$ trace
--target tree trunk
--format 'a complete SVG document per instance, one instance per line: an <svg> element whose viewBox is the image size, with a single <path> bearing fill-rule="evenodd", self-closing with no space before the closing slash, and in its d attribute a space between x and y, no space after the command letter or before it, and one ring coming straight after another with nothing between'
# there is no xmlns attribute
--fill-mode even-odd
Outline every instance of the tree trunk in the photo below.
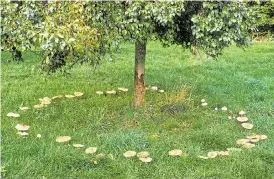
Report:
<svg viewBox="0 0 274 179"><path fill-rule="evenodd" d="M135 58L134 83L135 87L134 96L134 106L137 107L142 106L145 94L145 64L146 46L146 41L142 41L136 40L135 49Z"/></svg>

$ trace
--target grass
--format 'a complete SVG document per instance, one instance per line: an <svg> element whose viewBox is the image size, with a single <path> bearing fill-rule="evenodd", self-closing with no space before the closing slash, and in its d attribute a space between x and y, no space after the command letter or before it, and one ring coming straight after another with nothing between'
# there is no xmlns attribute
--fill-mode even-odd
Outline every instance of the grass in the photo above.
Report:
<svg viewBox="0 0 274 179"><path fill-rule="evenodd" d="M164 48L157 42L149 42L146 60L146 85L156 85L167 92L163 94L147 92L145 106L136 110L132 108L133 92L133 79L134 47L131 43L122 45L120 52L114 55L113 61L104 61L99 69L91 78L88 74L92 71L89 66L78 66L71 71L72 75L63 76L60 72L47 76L40 73L38 57L32 52L23 53L24 63L17 64L8 62L9 54L3 52L1 57L2 69L2 124L1 128L2 138L1 150L3 171L1 177L10 179L53 178L104 178L108 179L155 178L226 178L233 179L274 178L274 100L274 55L273 42L256 43L245 51L234 46L228 47L218 61L191 59L188 51L176 46ZM264 134L269 138L265 141L259 142L257 146L251 150L247 150L225 157L204 160L197 157L210 151L225 150L229 147L237 147L235 141L253 133ZM226 106L235 113L241 110L247 111L247 115L255 127L251 131L245 130L234 120L229 120L227 112L217 112L212 110L216 106ZM20 111L19 106L32 106L39 103L38 99L46 96L50 97L61 94L71 94L75 91L84 92L84 97L75 99L58 99L45 108ZM98 147L98 153L113 153L115 160L100 160L97 165L92 164L93 156L85 154L83 149L77 149L71 146L74 142L84 144L88 147ZM153 159L153 163L147 164L142 163L137 159L125 159L122 155L126 150L149 151ZM115 89L119 87L129 87L129 93L120 93L114 96L99 96L94 92ZM15 127L19 123L24 123L30 125L29 136L25 138L17 135ZM174 158L167 155L168 151L178 147L186 152L186 156ZM55 137L62 135L69 135L73 138L68 144L55 143ZM5 116L10 112L20 113L21 117L17 119L12 119ZM210 106L200 107L200 101L204 97ZM42 139L36 138L36 134L42 134Z"/></svg>

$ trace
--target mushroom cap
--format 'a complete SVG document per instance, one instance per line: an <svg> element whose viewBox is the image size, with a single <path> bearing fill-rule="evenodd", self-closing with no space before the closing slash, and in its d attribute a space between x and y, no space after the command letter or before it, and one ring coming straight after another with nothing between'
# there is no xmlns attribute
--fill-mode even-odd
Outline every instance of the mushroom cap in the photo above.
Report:
<svg viewBox="0 0 274 179"><path fill-rule="evenodd" d="M213 158L217 157L218 153L216 152L208 152L207 157L209 158Z"/></svg>
<svg viewBox="0 0 274 179"><path fill-rule="evenodd" d="M111 153L107 155L107 159L108 158L112 160L114 159L113 153L112 155Z"/></svg>
<svg viewBox="0 0 274 179"><path fill-rule="evenodd" d="M136 154L136 152L134 151L127 151L122 155L127 158L134 157Z"/></svg>
<svg viewBox="0 0 274 179"><path fill-rule="evenodd" d="M260 139L260 135L254 135L256 134L248 136L247 135L247 139Z"/></svg>
<svg viewBox="0 0 274 179"><path fill-rule="evenodd" d="M18 133L17 131L17 134L23 136L27 136L29 134L27 132L23 132L19 131Z"/></svg>
<svg viewBox="0 0 274 179"><path fill-rule="evenodd" d="M66 98L74 98L76 96L72 95L65 95Z"/></svg>
<svg viewBox="0 0 274 179"><path fill-rule="evenodd" d="M137 157L140 158L144 158L149 157L149 152L145 151L137 153Z"/></svg>
<svg viewBox="0 0 274 179"><path fill-rule="evenodd" d="M41 134L37 134L37 138L41 138L42 137Z"/></svg>
<svg viewBox="0 0 274 179"><path fill-rule="evenodd" d="M245 115L247 113L244 111L242 109L239 113L239 115Z"/></svg>
<svg viewBox="0 0 274 179"><path fill-rule="evenodd" d="M69 136L60 136L56 137L56 142L60 143L67 142L71 140L71 137Z"/></svg>
<svg viewBox="0 0 274 179"><path fill-rule="evenodd" d="M46 105L51 104L51 98L45 97L41 99L39 99L41 103L41 104Z"/></svg>
<svg viewBox="0 0 274 179"><path fill-rule="evenodd" d="M250 139L251 144L252 143L255 143L261 140L258 138L256 139Z"/></svg>
<svg viewBox="0 0 274 179"><path fill-rule="evenodd" d="M152 158L148 157L142 158L144 157L140 157L139 160L146 163L150 163L152 160Z"/></svg>
<svg viewBox="0 0 274 179"><path fill-rule="evenodd" d="M90 154L91 152L91 154L96 152L97 151L97 147L90 147L86 149L85 152L86 154Z"/></svg>
<svg viewBox="0 0 274 179"><path fill-rule="evenodd" d="M61 95L57 95L59 96L55 96L51 98L53 100L58 98L62 98L64 96Z"/></svg>
<svg viewBox="0 0 274 179"><path fill-rule="evenodd" d="M231 152L235 152L243 150L241 148L237 148L231 147L232 148L227 148L227 151Z"/></svg>
<svg viewBox="0 0 274 179"><path fill-rule="evenodd" d="M249 123L242 123L242 125L241 123L242 127L249 130L253 128L253 125Z"/></svg>
<svg viewBox="0 0 274 179"><path fill-rule="evenodd" d="M260 135L260 140L264 140L268 138L266 135Z"/></svg>
<svg viewBox="0 0 274 179"><path fill-rule="evenodd" d="M80 148L84 147L84 145L82 144L73 144L73 147Z"/></svg>
<svg viewBox="0 0 274 179"><path fill-rule="evenodd" d="M95 93L100 95L105 93L101 91L100 91L95 91L97 92Z"/></svg>
<svg viewBox="0 0 274 179"><path fill-rule="evenodd" d="M80 92L74 92L74 95L77 97L83 96L84 93Z"/></svg>
<svg viewBox="0 0 274 179"><path fill-rule="evenodd" d="M118 88L118 90L123 92L127 92L129 90L126 88Z"/></svg>
<svg viewBox="0 0 274 179"><path fill-rule="evenodd" d="M110 90L112 91L106 91L107 94L116 94L116 91L114 90Z"/></svg>
<svg viewBox="0 0 274 179"><path fill-rule="evenodd" d="M199 158L204 159L208 159L208 157L206 156L198 156Z"/></svg>
<svg viewBox="0 0 274 179"><path fill-rule="evenodd" d="M250 139L240 139L236 141L236 144L241 145L243 145L250 142Z"/></svg>
<svg viewBox="0 0 274 179"><path fill-rule="evenodd" d="M241 122L245 122L248 121L248 118L244 116L239 116L238 118L237 116L237 121Z"/></svg>
<svg viewBox="0 0 274 179"><path fill-rule="evenodd" d="M220 151L219 150L218 155L224 156L228 156L229 155L229 151Z"/></svg>
<svg viewBox="0 0 274 179"><path fill-rule="evenodd" d="M232 119L232 116L228 116L228 119Z"/></svg>
<svg viewBox="0 0 274 179"><path fill-rule="evenodd" d="M227 111L228 110L226 106L225 106L220 109L223 111Z"/></svg>
<svg viewBox="0 0 274 179"><path fill-rule="evenodd" d="M160 93L164 93L166 91L162 90L159 90Z"/></svg>
<svg viewBox="0 0 274 179"><path fill-rule="evenodd" d="M102 159L106 156L105 155L104 153L99 153L101 154L98 154L94 157L97 159Z"/></svg>
<svg viewBox="0 0 274 179"><path fill-rule="evenodd" d="M204 102L200 104L202 105L200 106L207 106L209 104L205 102Z"/></svg>
<svg viewBox="0 0 274 179"><path fill-rule="evenodd" d="M23 124L18 124L14 127L18 130L21 131L27 131L28 130L30 126Z"/></svg>
<svg viewBox="0 0 274 179"><path fill-rule="evenodd" d="M10 112L10 113L7 114L7 117L12 117L16 118L20 117L20 114Z"/></svg>
<svg viewBox="0 0 274 179"><path fill-rule="evenodd" d="M34 108L38 109L39 108L43 108L45 106L42 104L36 104L38 105L34 105Z"/></svg>
<svg viewBox="0 0 274 179"><path fill-rule="evenodd" d="M181 156L183 153L183 151L179 149L176 149L172 150L168 152L169 156Z"/></svg>
<svg viewBox="0 0 274 179"><path fill-rule="evenodd" d="M255 144L247 143L243 145L243 148L251 149L251 148L255 147Z"/></svg>
<svg viewBox="0 0 274 179"><path fill-rule="evenodd" d="M30 108L26 106L24 107L19 107L21 111L22 110L29 110Z"/></svg>
<svg viewBox="0 0 274 179"><path fill-rule="evenodd" d="M151 89L153 91L157 91L158 89L158 87L156 86L152 86Z"/></svg>
<svg viewBox="0 0 274 179"><path fill-rule="evenodd" d="M205 99L201 99L201 103L205 103L207 101Z"/></svg>

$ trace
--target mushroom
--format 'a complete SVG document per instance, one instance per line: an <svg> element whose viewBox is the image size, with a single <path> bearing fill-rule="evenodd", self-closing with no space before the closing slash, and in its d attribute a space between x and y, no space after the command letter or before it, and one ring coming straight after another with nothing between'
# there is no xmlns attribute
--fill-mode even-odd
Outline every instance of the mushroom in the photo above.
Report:
<svg viewBox="0 0 274 179"><path fill-rule="evenodd" d="M250 142L250 139L240 139L236 141L236 144L241 145L243 145Z"/></svg>
<svg viewBox="0 0 274 179"><path fill-rule="evenodd" d="M176 149L172 150L168 152L169 156L181 156L183 153L183 151L179 149Z"/></svg>
<svg viewBox="0 0 274 179"><path fill-rule="evenodd" d="M29 110L30 108L26 106L24 107L19 107L21 111L22 110L25 111L25 110Z"/></svg>
<svg viewBox="0 0 274 179"><path fill-rule="evenodd" d="M201 103L205 103L206 101L207 100L203 99L202 98Z"/></svg>
<svg viewBox="0 0 274 179"><path fill-rule="evenodd" d="M10 112L10 113L7 114L7 117L12 117L16 118L20 117L20 114Z"/></svg>
<svg viewBox="0 0 274 179"><path fill-rule="evenodd" d="M246 112L242 110L239 112L240 117L241 116L242 116L246 114Z"/></svg>
<svg viewBox="0 0 274 179"><path fill-rule="evenodd" d="M129 90L126 88L118 88L118 90L123 92L127 92Z"/></svg>
<svg viewBox="0 0 274 179"><path fill-rule="evenodd" d="M219 154L218 155L224 156L228 156L229 155L229 151L221 151L217 153Z"/></svg>
<svg viewBox="0 0 274 179"><path fill-rule="evenodd" d="M23 124L18 124L14 127L19 131L28 131L28 130L30 126Z"/></svg>
<svg viewBox="0 0 274 179"><path fill-rule="evenodd" d="M207 106L209 104L205 102L204 102L200 104L202 105L200 106Z"/></svg>
<svg viewBox="0 0 274 179"><path fill-rule="evenodd" d="M76 96L72 95L65 95L66 98L74 98Z"/></svg>
<svg viewBox="0 0 274 179"><path fill-rule="evenodd" d="M106 94L116 94L116 91L114 90L110 90L112 91L106 91Z"/></svg>
<svg viewBox="0 0 274 179"><path fill-rule="evenodd" d="M208 152L207 157L210 158L214 158L219 154L216 152Z"/></svg>
<svg viewBox="0 0 274 179"><path fill-rule="evenodd" d="M244 116L239 116L238 118L237 116L237 121L241 122L245 122L248 121L248 118Z"/></svg>
<svg viewBox="0 0 274 179"><path fill-rule="evenodd" d="M153 91L157 91L158 89L158 87L156 86L152 86L151 89Z"/></svg>
<svg viewBox="0 0 274 179"><path fill-rule="evenodd" d="M80 148L84 147L84 145L80 144L73 144L73 147Z"/></svg>
<svg viewBox="0 0 274 179"><path fill-rule="evenodd" d="M199 158L204 159L208 159L208 157L204 156L198 156Z"/></svg>
<svg viewBox="0 0 274 179"><path fill-rule="evenodd" d="M97 92L95 93L100 95L105 93L101 91L100 91L95 91Z"/></svg>
<svg viewBox="0 0 274 179"><path fill-rule="evenodd" d="M91 148L87 148L85 151L86 154L90 154L91 152L91 154L96 152L97 151L97 147L89 147Z"/></svg>
<svg viewBox="0 0 274 179"><path fill-rule="evenodd" d="M223 111L227 111L228 110L226 106L225 106L220 109Z"/></svg>
<svg viewBox="0 0 274 179"><path fill-rule="evenodd" d="M18 133L17 131L17 134L23 136L27 136L29 134L27 132L23 132L19 131Z"/></svg>
<svg viewBox="0 0 274 179"><path fill-rule="evenodd" d="M74 92L74 95L77 97L83 96L84 93L80 92Z"/></svg>
<svg viewBox="0 0 274 179"><path fill-rule="evenodd" d="M37 138L41 138L41 134L37 134Z"/></svg>
<svg viewBox="0 0 274 179"><path fill-rule="evenodd" d="M162 90L159 90L160 93L164 93L166 91Z"/></svg>
<svg viewBox="0 0 274 179"><path fill-rule="evenodd" d="M56 138L56 142L60 143L67 142L71 140L71 137L69 136L59 136Z"/></svg>
<svg viewBox="0 0 274 179"><path fill-rule="evenodd" d="M97 159L103 159L105 156L105 154L101 153L99 154L98 154L94 157Z"/></svg>
<svg viewBox="0 0 274 179"><path fill-rule="evenodd" d="M64 96L61 95L57 95L59 96L55 96L51 98L53 100L58 98L62 98Z"/></svg>
<svg viewBox="0 0 274 179"><path fill-rule="evenodd" d="M134 151L127 151L122 155L127 158L134 157L136 154L136 152Z"/></svg>
<svg viewBox="0 0 274 179"><path fill-rule="evenodd" d="M34 109L35 107L36 109L44 107L44 105L42 104L41 104L34 105Z"/></svg>
<svg viewBox="0 0 274 179"><path fill-rule="evenodd" d="M149 153L146 151L141 152L137 153L137 157L140 158L144 158L149 157Z"/></svg>
<svg viewBox="0 0 274 179"><path fill-rule="evenodd" d="M148 157L142 158L144 157L141 157L138 159L145 163L150 163L152 160L152 158Z"/></svg>
<svg viewBox="0 0 274 179"><path fill-rule="evenodd" d="M39 99L41 103L41 104L46 105L51 104L51 98L45 97L41 99Z"/></svg>
<svg viewBox="0 0 274 179"><path fill-rule="evenodd" d="M232 152L238 152L242 150L241 148L237 148L231 147L232 148L227 148L227 151Z"/></svg>
<svg viewBox="0 0 274 179"><path fill-rule="evenodd" d="M268 138L266 135L260 135L260 140L264 140Z"/></svg>
<svg viewBox="0 0 274 179"><path fill-rule="evenodd" d="M242 127L249 130L253 128L253 125L249 123L242 123L242 125L241 123Z"/></svg>
<svg viewBox="0 0 274 179"><path fill-rule="evenodd" d="M112 155L111 153L107 155L107 159L108 158L112 160L114 159L113 153Z"/></svg>

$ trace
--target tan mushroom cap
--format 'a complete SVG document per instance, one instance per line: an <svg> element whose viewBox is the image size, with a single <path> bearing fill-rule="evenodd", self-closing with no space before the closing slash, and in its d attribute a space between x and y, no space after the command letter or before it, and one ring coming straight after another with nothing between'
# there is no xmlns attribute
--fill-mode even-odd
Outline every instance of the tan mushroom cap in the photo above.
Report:
<svg viewBox="0 0 274 179"><path fill-rule="evenodd" d="M202 105L200 106L207 106L209 104L205 102L204 102L200 104Z"/></svg>
<svg viewBox="0 0 274 179"><path fill-rule="evenodd" d="M208 157L206 156L198 156L199 158L204 159L208 159Z"/></svg>
<svg viewBox="0 0 274 179"><path fill-rule="evenodd" d="M244 111L242 109L239 113L239 115L245 115L247 113Z"/></svg>
<svg viewBox="0 0 274 179"><path fill-rule="evenodd" d="M256 144L247 143L242 146L244 148L250 149L256 146L254 145Z"/></svg>
<svg viewBox="0 0 274 179"><path fill-rule="evenodd" d="M148 157L142 158L144 157L140 157L139 160L146 163L150 163L152 160L152 158Z"/></svg>
<svg viewBox="0 0 274 179"><path fill-rule="evenodd" d="M223 111L227 111L228 110L226 106L225 106L220 109Z"/></svg>
<svg viewBox="0 0 274 179"><path fill-rule="evenodd" d="M16 118L20 117L20 114L10 112L10 113L7 114L7 117L12 117Z"/></svg>
<svg viewBox="0 0 274 179"><path fill-rule="evenodd" d="M157 91L158 89L158 87L156 86L152 86L151 89L153 91Z"/></svg>
<svg viewBox="0 0 274 179"><path fill-rule="evenodd" d="M74 95L77 97L83 96L84 93L80 92L74 92Z"/></svg>
<svg viewBox="0 0 274 179"><path fill-rule="evenodd" d="M216 152L208 152L207 157L209 158L213 158L217 157L218 153Z"/></svg>
<svg viewBox="0 0 274 179"><path fill-rule="evenodd" d="M127 151L122 155L127 158L134 157L136 154L136 152L134 151Z"/></svg>
<svg viewBox="0 0 274 179"><path fill-rule="evenodd" d="M97 151L97 147L90 147L86 149L85 152L86 154L90 154L91 152L91 154L96 152Z"/></svg>
<svg viewBox="0 0 274 179"><path fill-rule="evenodd" d="M268 138L266 135L260 135L260 140L264 140Z"/></svg>
<svg viewBox="0 0 274 179"><path fill-rule="evenodd" d="M256 139L250 139L250 142L253 143L259 142L261 140L258 138Z"/></svg>
<svg viewBox="0 0 274 179"><path fill-rule="evenodd" d="M31 108L26 106L24 107L19 107L21 111L22 110L25 111L25 110L29 110Z"/></svg>
<svg viewBox="0 0 274 179"><path fill-rule="evenodd" d="M19 135L24 136L30 135L26 132L22 132L20 131L16 133Z"/></svg>
<svg viewBox="0 0 274 179"><path fill-rule="evenodd" d="M137 153L137 157L140 158L144 158L149 157L149 152L145 151Z"/></svg>
<svg viewBox="0 0 274 179"><path fill-rule="evenodd" d="M129 90L126 88L118 88L118 90L123 92L127 92Z"/></svg>
<svg viewBox="0 0 274 179"><path fill-rule="evenodd" d="M80 148L84 147L84 145L82 144L73 144L73 147Z"/></svg>
<svg viewBox="0 0 274 179"><path fill-rule="evenodd" d="M105 155L104 153L99 153L101 154L98 154L94 157L97 159L102 159L106 156Z"/></svg>
<svg viewBox="0 0 274 179"><path fill-rule="evenodd" d="M23 124L18 124L14 127L18 130L21 131L27 131L28 130L30 126Z"/></svg>
<svg viewBox="0 0 274 179"><path fill-rule="evenodd" d="M95 93L100 95L105 93L101 91L100 91L95 91L97 92Z"/></svg>
<svg viewBox="0 0 274 179"><path fill-rule="evenodd" d="M241 145L243 145L250 142L250 139L240 139L236 141L236 144Z"/></svg>
<svg viewBox="0 0 274 179"><path fill-rule="evenodd" d="M51 104L51 98L45 97L41 99L39 99L41 103L41 104L46 105Z"/></svg>
<svg viewBox="0 0 274 179"><path fill-rule="evenodd" d="M258 135L254 134L254 135L247 136L247 139L260 139L260 135Z"/></svg>
<svg viewBox="0 0 274 179"><path fill-rule="evenodd" d="M58 98L62 98L64 96L61 95L57 95L59 96L55 96L51 98L53 100Z"/></svg>
<svg viewBox="0 0 274 179"><path fill-rule="evenodd" d="M201 99L201 103L205 103L207 101L205 99Z"/></svg>
<svg viewBox="0 0 274 179"><path fill-rule="evenodd" d="M72 95L65 95L66 98L74 98L76 96Z"/></svg>
<svg viewBox="0 0 274 179"><path fill-rule="evenodd" d="M159 90L160 93L164 93L166 91L162 90Z"/></svg>
<svg viewBox="0 0 274 179"><path fill-rule="evenodd" d="M237 121L241 122L245 122L248 121L248 118L244 116L239 116L238 118L237 116Z"/></svg>
<svg viewBox="0 0 274 179"><path fill-rule="evenodd" d="M168 152L169 156L181 156L183 153L183 151L179 149L176 149L172 150Z"/></svg>
<svg viewBox="0 0 274 179"><path fill-rule="evenodd" d="M41 138L43 136L41 134L37 134L37 138Z"/></svg>
<svg viewBox="0 0 274 179"><path fill-rule="evenodd" d="M36 104L38 105L34 105L34 108L38 109L39 108L43 108L45 106L42 104Z"/></svg>
<svg viewBox="0 0 274 179"><path fill-rule="evenodd" d="M114 90L110 90L112 91L106 91L107 94L116 94L116 91Z"/></svg>
<svg viewBox="0 0 274 179"><path fill-rule="evenodd" d="M241 123L242 127L249 130L253 128L253 125L249 123L242 123L242 125Z"/></svg>
<svg viewBox="0 0 274 179"><path fill-rule="evenodd" d="M69 136L60 136L56 137L56 142L60 143L67 142L71 140L71 137Z"/></svg>
<svg viewBox="0 0 274 179"><path fill-rule="evenodd" d="M224 156L228 156L229 155L229 151L220 151L219 150L218 155Z"/></svg>

